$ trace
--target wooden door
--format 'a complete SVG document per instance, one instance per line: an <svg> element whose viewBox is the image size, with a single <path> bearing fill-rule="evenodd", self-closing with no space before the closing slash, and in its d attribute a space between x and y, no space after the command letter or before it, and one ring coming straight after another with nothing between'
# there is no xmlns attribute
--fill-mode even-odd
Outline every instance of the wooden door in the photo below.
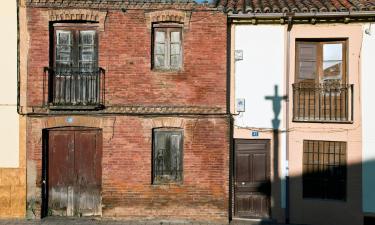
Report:
<svg viewBox="0 0 375 225"><path fill-rule="evenodd" d="M47 176L48 190L47 198L48 204L48 215L69 216L86 216L101 215L101 160L102 156L101 141L101 131L96 129L70 128L51 130L48 133L48 178Z"/></svg>
<svg viewBox="0 0 375 225"><path fill-rule="evenodd" d="M269 140L239 140L235 140L235 175L234 182L235 180L234 195L234 216L242 218L268 218L270 211L270 158L269 154L270 150Z"/></svg>

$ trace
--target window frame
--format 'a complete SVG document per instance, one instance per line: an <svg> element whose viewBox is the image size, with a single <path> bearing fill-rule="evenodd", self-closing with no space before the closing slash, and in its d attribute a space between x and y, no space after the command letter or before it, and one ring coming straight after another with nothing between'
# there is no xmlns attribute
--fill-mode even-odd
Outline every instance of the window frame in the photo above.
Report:
<svg viewBox="0 0 375 225"><path fill-rule="evenodd" d="M159 128L156 128L152 129L152 141L151 170L152 168L151 175L151 184L154 185L158 185L179 184L183 184L184 176L184 130L181 128L168 128L163 127ZM156 173L156 168L157 166L155 162L155 156L157 148L156 135L159 132L163 132L173 134L177 134L177 132L180 136L180 144L179 142L180 150L180 179L175 179L167 181L165 180L157 180L158 175Z"/></svg>
<svg viewBox="0 0 375 225"><path fill-rule="evenodd" d="M336 80L340 80L340 84L347 84L347 64L348 66L347 58L348 60L347 53L347 39L296 39L295 44L295 79L296 83L316 83L314 84L324 83L323 56L323 48L324 44L342 44L342 74L341 79ZM299 44L315 44L317 49L316 56L316 69L317 73L314 79L300 79L299 74L300 53L299 48Z"/></svg>
<svg viewBox="0 0 375 225"><path fill-rule="evenodd" d="M183 33L183 24L177 23L154 23L152 26L152 36L151 51L152 49L151 56L151 69L155 71L181 71L183 70L184 60L184 50L183 46L184 40ZM166 53L164 54L165 60L164 59L165 65L166 66L162 67L157 67L155 63L155 56L156 34L155 34L157 30L163 30L166 34L166 43L165 41L166 49L165 47ZM170 51L171 53L171 46L170 48L171 42L170 33L174 31L178 31L180 34L180 65L177 67L171 67L171 56Z"/></svg>
<svg viewBox="0 0 375 225"><path fill-rule="evenodd" d="M79 66L79 50L80 46L79 41L80 36L79 32L82 31L95 31L95 40L94 38L95 46L95 51L94 53L96 61L96 67L99 67L99 25L94 23L54 23L53 26L53 31L52 35L53 41L51 63L52 68L57 68L56 62L57 46L57 31L60 30L67 31L71 31L72 33L72 38L73 42L72 47L72 56L73 60L72 61L74 62L72 68L78 68Z"/></svg>
<svg viewBox="0 0 375 225"><path fill-rule="evenodd" d="M302 165L302 195L303 199L316 199L323 200L342 201L346 201L347 197L347 192L348 188L347 186L348 182L347 169L348 171L347 162L348 150L347 146L347 142L341 141L313 140L303 140ZM330 181L332 182L331 176L326 175L328 170L325 168L336 166L336 157L339 157L338 163L337 167L343 167L341 172L343 173L342 178L339 177L336 179L334 184L336 189L342 188L342 196L330 196L330 189L328 186ZM309 187L309 190L305 190L307 184L309 179L311 186L311 179L315 179L315 183L313 188ZM311 174L307 173L308 167L313 167L314 172L313 177ZM332 142L334 147L333 160L333 166L331 161L332 157L331 146ZM311 189L317 190L321 190L321 193L311 193ZM313 149L309 149L309 145L311 142L313 145ZM336 145L339 145L339 153L335 153L337 152ZM315 172L316 166L318 166L318 173ZM317 159L318 158L316 163L315 153L317 153ZM311 158L312 153L312 163L308 160ZM328 145L328 150L325 149L327 143ZM328 160L323 156L328 155ZM322 185L326 187L326 190L321 187ZM323 149L319 149L321 145L323 145ZM315 144L317 144L317 149L315 148ZM342 187L338 186L342 183ZM307 146L308 149L304 148ZM323 160L323 163L320 161ZM312 195L317 194L314 196Z"/></svg>

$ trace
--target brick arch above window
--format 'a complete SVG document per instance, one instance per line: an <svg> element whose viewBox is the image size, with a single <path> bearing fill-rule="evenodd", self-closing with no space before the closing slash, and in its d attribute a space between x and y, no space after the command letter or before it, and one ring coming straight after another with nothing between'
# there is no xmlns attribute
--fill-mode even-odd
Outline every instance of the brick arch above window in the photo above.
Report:
<svg viewBox="0 0 375 225"><path fill-rule="evenodd" d="M185 125L185 121L183 118L169 117L161 117L157 118L153 118L152 121L152 128L181 128L183 129Z"/></svg>
<svg viewBox="0 0 375 225"><path fill-rule="evenodd" d="M76 20L78 20L91 21L99 23L99 27L100 31L104 31L104 26L107 13L106 11L102 11L86 9L61 9L57 10L50 10L49 13L49 20L52 21Z"/></svg>
<svg viewBox="0 0 375 225"><path fill-rule="evenodd" d="M184 29L189 29L189 24L190 20L191 12L182 11L176 10L163 10L161 11L157 11L149 12L145 14L147 26L150 30L152 27L152 23L171 22L175 22L180 23L184 25Z"/></svg>

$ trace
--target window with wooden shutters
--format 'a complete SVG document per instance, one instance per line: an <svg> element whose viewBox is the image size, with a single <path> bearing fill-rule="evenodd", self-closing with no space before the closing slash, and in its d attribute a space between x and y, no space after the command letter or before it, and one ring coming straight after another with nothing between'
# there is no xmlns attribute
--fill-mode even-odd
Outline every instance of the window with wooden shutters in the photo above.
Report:
<svg viewBox="0 0 375 225"><path fill-rule="evenodd" d="M306 82L308 81L318 83L332 82L341 83L346 83L345 65L346 65L345 61L346 57L345 58L346 45L345 41L313 41L309 42L305 41L296 41L296 80L299 82Z"/></svg>
<svg viewBox="0 0 375 225"><path fill-rule="evenodd" d="M298 79L303 80L313 80L316 78L317 72L317 45L314 43L299 43L298 42L297 47L299 51L298 57L299 55L298 68Z"/></svg>
<svg viewBox="0 0 375 225"><path fill-rule="evenodd" d="M304 140L303 145L303 197L306 198L334 199L339 200L346 200L346 157L347 151L346 146L346 142L328 141Z"/></svg>
<svg viewBox="0 0 375 225"><path fill-rule="evenodd" d="M153 132L153 184L159 184L175 182L182 182L183 170L183 131L179 129L155 129Z"/></svg>
<svg viewBox="0 0 375 225"><path fill-rule="evenodd" d="M153 30L153 69L170 70L178 70L182 68L182 28L178 27L174 27L177 25L159 24L155 24Z"/></svg>
<svg viewBox="0 0 375 225"><path fill-rule="evenodd" d="M96 26L91 24L58 24L54 24L54 50L53 73L51 85L53 93L50 96L50 101L55 105L97 105L99 102L100 74L98 66L98 40Z"/></svg>

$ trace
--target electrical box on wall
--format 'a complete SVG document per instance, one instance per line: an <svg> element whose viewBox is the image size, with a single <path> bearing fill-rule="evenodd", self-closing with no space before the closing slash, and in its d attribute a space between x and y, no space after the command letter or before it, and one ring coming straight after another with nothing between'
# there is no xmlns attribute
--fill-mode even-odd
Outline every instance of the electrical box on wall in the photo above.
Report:
<svg viewBox="0 0 375 225"><path fill-rule="evenodd" d="M237 99L236 100L236 111L239 112L245 112L245 99L241 98Z"/></svg>
<svg viewBox="0 0 375 225"><path fill-rule="evenodd" d="M235 56L234 54L235 60L235 61L239 61L243 60L243 50L235 50Z"/></svg>

